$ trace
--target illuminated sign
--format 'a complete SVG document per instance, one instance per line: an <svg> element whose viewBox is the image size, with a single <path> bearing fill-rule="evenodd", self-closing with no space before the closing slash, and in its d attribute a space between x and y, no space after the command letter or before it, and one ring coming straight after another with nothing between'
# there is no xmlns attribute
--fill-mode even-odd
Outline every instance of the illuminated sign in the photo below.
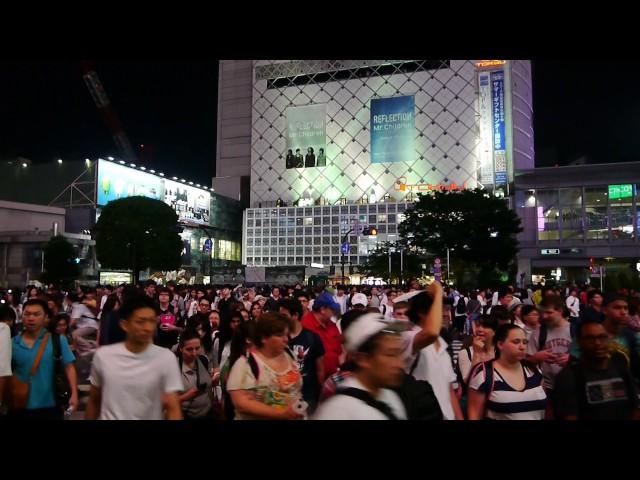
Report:
<svg viewBox="0 0 640 480"><path fill-rule="evenodd" d="M153 175L120 165L115 163L99 160L98 165L97 204L103 206L114 200L135 196L142 196L158 200L161 199L161 179Z"/></svg>
<svg viewBox="0 0 640 480"><path fill-rule="evenodd" d="M169 180L165 180L163 201L174 209L178 215L181 221L200 224L209 224L210 206L210 195L207 191Z"/></svg>
<svg viewBox="0 0 640 480"><path fill-rule="evenodd" d="M476 63L476 67L479 69L488 68L498 67L502 66L506 64L506 60L483 60Z"/></svg>
<svg viewBox="0 0 640 480"><path fill-rule="evenodd" d="M558 249L542 249L541 251L541 255L558 255L560 254L560 250Z"/></svg>
<svg viewBox="0 0 640 480"><path fill-rule="evenodd" d="M461 186L453 182L450 184L445 184L441 183L437 184L432 184L424 183L411 185L406 183L406 177L401 177L395 182L394 187L396 191L405 192L419 192L442 191L457 191L464 190L468 188L466 180Z"/></svg>
<svg viewBox="0 0 640 480"><path fill-rule="evenodd" d="M633 184L623 184L619 185L608 185L608 196L610 200L626 198L629 198L633 196Z"/></svg>

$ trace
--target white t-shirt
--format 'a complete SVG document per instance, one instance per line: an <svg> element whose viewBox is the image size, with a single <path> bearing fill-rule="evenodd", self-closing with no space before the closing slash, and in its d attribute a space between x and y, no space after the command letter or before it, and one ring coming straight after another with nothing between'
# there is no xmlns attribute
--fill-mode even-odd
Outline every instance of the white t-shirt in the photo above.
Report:
<svg viewBox="0 0 640 480"><path fill-rule="evenodd" d="M5 323L0 321L0 377L12 376L11 362L12 356L12 345L10 327Z"/></svg>
<svg viewBox="0 0 640 480"><path fill-rule="evenodd" d="M360 400L349 396L336 394L331 397L320 405L312 418L314 420L389 420L387 416L377 409L368 405ZM380 389L376 399L387 404L398 419L405 420L407 419L406 411L402 402L398 395L390 389ZM366 390L364 387L355 377L351 376L341 384L341 388L356 388L362 390Z"/></svg>
<svg viewBox="0 0 640 480"><path fill-rule="evenodd" d="M455 420L456 417L451 404L451 384L457 381L456 373L453 370L453 366L447 349L448 345L442 337L438 337L439 347L437 351L435 342L421 350L417 353L421 356L412 374L416 380L425 380L430 383L442 411L442 415L445 420ZM412 348L413 344L413 338L420 332L420 327L416 327L405 333L405 341L408 341L408 349ZM415 359L415 355L410 355L411 349L408 356L405 348L405 354L411 361L405 370L409 373Z"/></svg>
<svg viewBox="0 0 640 480"><path fill-rule="evenodd" d="M124 342L102 347L96 351L91 368L90 383L102 389L101 409L99 419L104 420L163 420L162 398L163 394L182 391L183 387L180 370L174 354L168 349L151 344L141 353L130 352L125 346Z"/></svg>
<svg viewBox="0 0 640 480"><path fill-rule="evenodd" d="M81 303L74 303L71 315L71 319L77 319L77 328L98 328L98 324L95 316L87 306Z"/></svg>
<svg viewBox="0 0 640 480"><path fill-rule="evenodd" d="M580 306L580 302L578 298L577 297L569 296L566 300L566 304L568 308L570 311L570 316L573 317L579 317Z"/></svg>

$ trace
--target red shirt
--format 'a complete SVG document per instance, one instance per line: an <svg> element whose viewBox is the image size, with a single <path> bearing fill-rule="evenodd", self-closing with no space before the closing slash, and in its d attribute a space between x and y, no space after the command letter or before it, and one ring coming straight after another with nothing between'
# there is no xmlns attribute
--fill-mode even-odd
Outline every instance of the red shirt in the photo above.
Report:
<svg viewBox="0 0 640 480"><path fill-rule="evenodd" d="M327 378L337 372L340 363L339 358L342 352L342 341L340 332L336 325L330 319L324 327L316 318L313 312L308 312L302 319L301 323L303 327L319 335L323 344L325 350L324 361L324 376Z"/></svg>

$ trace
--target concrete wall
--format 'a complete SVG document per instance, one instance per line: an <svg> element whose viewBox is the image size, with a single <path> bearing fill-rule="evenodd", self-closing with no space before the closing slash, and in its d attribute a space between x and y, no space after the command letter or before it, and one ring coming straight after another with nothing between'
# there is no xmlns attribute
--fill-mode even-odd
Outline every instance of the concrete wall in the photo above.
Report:
<svg viewBox="0 0 640 480"><path fill-rule="evenodd" d="M65 231L65 210L61 208L50 207L16 202L0 201L0 232L13 231L48 231L53 229L53 224L58 222L58 231L61 233Z"/></svg>
<svg viewBox="0 0 640 480"><path fill-rule="evenodd" d="M251 140L253 69L253 60L220 60L219 67L217 133L216 177L213 181L213 186L217 194L240 200L240 177L250 175L251 169Z"/></svg>

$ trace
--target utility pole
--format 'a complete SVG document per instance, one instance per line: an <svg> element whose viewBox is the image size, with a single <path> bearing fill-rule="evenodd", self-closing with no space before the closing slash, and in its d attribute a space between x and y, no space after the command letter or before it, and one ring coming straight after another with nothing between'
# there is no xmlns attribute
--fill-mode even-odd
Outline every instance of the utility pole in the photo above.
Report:
<svg viewBox="0 0 640 480"><path fill-rule="evenodd" d="M343 236L341 244L341 268L342 278L341 283L344 283L345 273L345 257L344 246L347 240L349 234L353 232L355 228L352 228Z"/></svg>

